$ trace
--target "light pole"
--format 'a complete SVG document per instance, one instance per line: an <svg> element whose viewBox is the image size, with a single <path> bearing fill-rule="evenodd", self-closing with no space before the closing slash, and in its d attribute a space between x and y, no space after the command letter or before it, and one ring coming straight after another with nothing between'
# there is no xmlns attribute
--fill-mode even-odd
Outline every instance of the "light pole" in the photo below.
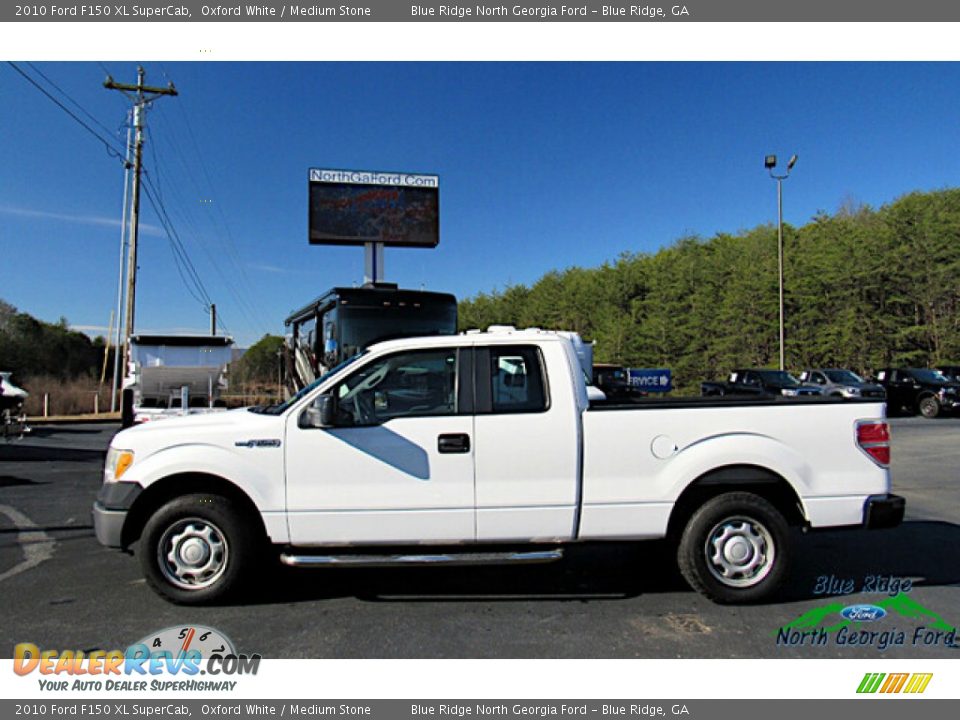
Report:
<svg viewBox="0 0 960 720"><path fill-rule="evenodd" d="M778 274L779 296L779 368L782 372L785 368L784 292L783 234L782 199L782 181L789 177L790 172L798 160L798 155L794 154L788 161L785 174L781 175L773 174L777 164L777 155L766 155L764 164L771 177L777 181L778 219Z"/></svg>

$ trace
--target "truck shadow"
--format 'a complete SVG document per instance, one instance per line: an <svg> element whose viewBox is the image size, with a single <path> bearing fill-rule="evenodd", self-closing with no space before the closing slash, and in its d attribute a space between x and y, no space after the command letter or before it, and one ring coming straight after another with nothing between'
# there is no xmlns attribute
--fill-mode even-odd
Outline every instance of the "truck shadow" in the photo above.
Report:
<svg viewBox="0 0 960 720"><path fill-rule="evenodd" d="M611 543L585 545L568 548L563 560L547 564L452 567L367 568L299 569L275 567L276 580L248 600L256 603L291 602L347 597L373 602L507 602L534 600L579 601L620 600L653 591L662 592L683 590L686 586L673 566L673 555L662 541L641 544Z"/></svg>
<svg viewBox="0 0 960 720"><path fill-rule="evenodd" d="M349 596L371 602L506 602L535 600L580 602L621 600L652 594L681 592L692 593L676 569L673 545L663 541L652 542L587 544L568 548L564 560L546 565L310 570L275 567L273 579L246 601L254 603L298 602ZM861 592L868 578L912 578L914 587L960 584L960 524L932 521L908 521L896 529L881 531L849 530L794 534L794 560L788 583L770 603L796 602L823 596L816 588L822 578L853 579L856 592Z"/></svg>
<svg viewBox="0 0 960 720"><path fill-rule="evenodd" d="M906 521L895 529L875 531L841 530L810 533L798 538L790 584L784 590L781 599L787 601L824 597L823 588L831 586L838 592L850 587L852 580L853 592L869 591L897 594L890 581L911 578L913 587L954 585L960 583L960 526L947 521Z"/></svg>
<svg viewBox="0 0 960 720"><path fill-rule="evenodd" d="M112 430L115 428L119 430L119 423L97 423L87 427L83 427L56 425L31 425L30 433L28 437L45 438L60 435L103 435L107 437L105 428Z"/></svg>

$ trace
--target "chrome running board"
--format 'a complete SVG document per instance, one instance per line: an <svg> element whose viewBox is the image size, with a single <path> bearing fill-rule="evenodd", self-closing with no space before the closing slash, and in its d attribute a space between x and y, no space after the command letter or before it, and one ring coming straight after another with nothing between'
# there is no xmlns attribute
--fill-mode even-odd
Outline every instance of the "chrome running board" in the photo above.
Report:
<svg viewBox="0 0 960 720"><path fill-rule="evenodd" d="M296 555L284 553L279 556L283 564L296 567L318 567L341 566L382 567L405 565L446 565L450 566L488 564L528 564L553 562L563 558L563 549L523 552L502 552L418 554L382 555L368 554L316 555Z"/></svg>

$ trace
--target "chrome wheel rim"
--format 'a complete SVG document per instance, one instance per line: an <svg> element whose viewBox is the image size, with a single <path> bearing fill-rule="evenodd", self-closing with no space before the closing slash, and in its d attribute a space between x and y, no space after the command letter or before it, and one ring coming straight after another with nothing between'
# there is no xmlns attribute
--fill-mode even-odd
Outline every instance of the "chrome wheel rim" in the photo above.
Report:
<svg viewBox="0 0 960 720"><path fill-rule="evenodd" d="M228 558L228 545L222 531L212 522L199 518L186 518L178 521L166 529L158 545L158 564L165 579L176 587L187 590L198 590L211 586L221 577L225 570Z"/></svg>
<svg viewBox="0 0 960 720"><path fill-rule="evenodd" d="M761 582L771 571L775 562L776 549L771 533L763 524L752 518L741 516L734 516L723 520L715 525L708 534L704 550L707 567L714 578L724 585L736 588L744 588L751 587Z"/></svg>

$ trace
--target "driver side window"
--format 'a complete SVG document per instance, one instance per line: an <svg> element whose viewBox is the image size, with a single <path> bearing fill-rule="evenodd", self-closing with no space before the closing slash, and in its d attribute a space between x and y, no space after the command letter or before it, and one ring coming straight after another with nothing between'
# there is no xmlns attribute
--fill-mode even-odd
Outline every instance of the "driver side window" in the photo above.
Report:
<svg viewBox="0 0 960 720"><path fill-rule="evenodd" d="M398 417L412 417L456 414L457 349L441 349L440 350L405 352L379 359L358 370L334 388L333 393L337 407L336 422L338 426L376 425Z"/></svg>

